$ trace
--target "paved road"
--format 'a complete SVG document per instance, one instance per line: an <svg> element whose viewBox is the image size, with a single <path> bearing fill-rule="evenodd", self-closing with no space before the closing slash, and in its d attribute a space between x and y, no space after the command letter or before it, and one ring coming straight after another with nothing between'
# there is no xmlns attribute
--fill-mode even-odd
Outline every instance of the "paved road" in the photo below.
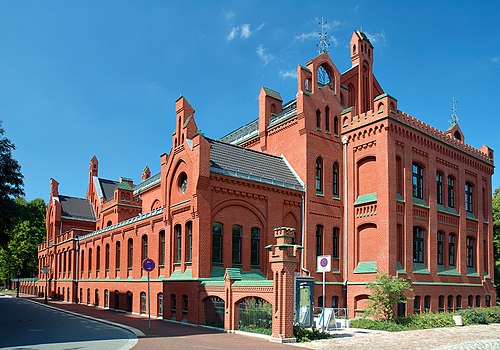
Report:
<svg viewBox="0 0 500 350"><path fill-rule="evenodd" d="M36 349L47 350L77 349L81 350L86 349L104 350L121 349L131 349L137 342L137 338L130 331L92 320L79 317L57 310L29 300L13 298L0 294L0 349L28 349L32 350Z"/></svg>

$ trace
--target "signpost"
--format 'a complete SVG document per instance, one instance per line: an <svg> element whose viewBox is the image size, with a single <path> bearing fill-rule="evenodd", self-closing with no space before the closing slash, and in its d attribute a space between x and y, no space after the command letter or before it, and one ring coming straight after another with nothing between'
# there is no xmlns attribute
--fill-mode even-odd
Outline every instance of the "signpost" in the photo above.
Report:
<svg viewBox="0 0 500 350"><path fill-rule="evenodd" d="M44 275L45 273L46 285L44 296L44 304L47 304L48 285L48 278L50 271L50 267L47 265L43 267L42 268L41 270Z"/></svg>
<svg viewBox="0 0 500 350"><path fill-rule="evenodd" d="M148 300L148 329L151 330L150 308L150 272L154 270L155 268L155 261L149 258L147 258L143 260L142 264L142 268L146 271L147 271L148 283L148 296L147 294Z"/></svg>
<svg viewBox="0 0 500 350"><path fill-rule="evenodd" d="M331 256L329 255L320 255L322 256L317 256L317 272L322 272L323 276L322 295L322 297L323 311L326 303L325 300L325 276L326 272L330 272L331 270ZM324 322L323 321L321 327L323 331L324 326ZM323 316L323 320L325 319Z"/></svg>

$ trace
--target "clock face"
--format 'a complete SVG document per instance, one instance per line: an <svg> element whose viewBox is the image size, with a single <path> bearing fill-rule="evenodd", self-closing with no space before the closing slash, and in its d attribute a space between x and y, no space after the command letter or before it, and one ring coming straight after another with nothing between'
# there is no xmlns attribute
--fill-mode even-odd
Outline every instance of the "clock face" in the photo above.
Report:
<svg viewBox="0 0 500 350"><path fill-rule="evenodd" d="M186 174L184 173L183 173L180 178L179 185L179 189L182 194L184 194L186 191L188 184L188 179Z"/></svg>
<svg viewBox="0 0 500 350"><path fill-rule="evenodd" d="M331 87L329 88L333 90L333 85L334 87L333 80L333 76L329 73L328 72L322 64L318 69L318 85L320 88L326 86Z"/></svg>

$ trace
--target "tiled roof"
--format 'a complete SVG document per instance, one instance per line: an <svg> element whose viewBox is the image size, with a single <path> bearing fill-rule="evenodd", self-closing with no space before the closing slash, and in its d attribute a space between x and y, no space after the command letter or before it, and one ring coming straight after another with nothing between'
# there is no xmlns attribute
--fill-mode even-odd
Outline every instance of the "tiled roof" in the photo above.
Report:
<svg viewBox="0 0 500 350"><path fill-rule="evenodd" d="M91 204L87 199L71 197L62 195L58 195L58 199L62 206L62 216L75 219L95 221L95 216L94 211Z"/></svg>
<svg viewBox="0 0 500 350"><path fill-rule="evenodd" d="M268 184L302 191L303 189L301 182L283 158L252 150L207 138L211 147L210 152L210 168L211 172Z"/></svg>
<svg viewBox="0 0 500 350"><path fill-rule="evenodd" d="M116 181L106 179L98 178L99 183L101 187L103 196L104 196L105 200L108 200L114 197L114 191L119 183Z"/></svg>
<svg viewBox="0 0 500 350"><path fill-rule="evenodd" d="M159 183L160 181L160 172L158 172L158 173L152 176L135 186L134 187L134 194L137 194Z"/></svg>

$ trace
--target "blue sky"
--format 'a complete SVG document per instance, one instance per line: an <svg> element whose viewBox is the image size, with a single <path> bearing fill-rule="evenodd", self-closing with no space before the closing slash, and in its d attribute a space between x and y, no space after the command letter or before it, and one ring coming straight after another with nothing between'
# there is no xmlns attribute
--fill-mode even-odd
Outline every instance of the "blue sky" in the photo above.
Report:
<svg viewBox="0 0 500 350"><path fill-rule="evenodd" d="M278 90L286 101L295 98L297 86L295 75L297 64L303 64L316 55L318 23L323 15L329 24L330 55L341 72L350 68L348 42L354 29L361 29L369 35L374 45L374 71L384 90L398 99L400 109L442 130L449 126L451 97L458 99L459 122L468 144L478 148L485 144L500 152L498 132L499 112L491 106L500 100L500 5L493 1L190 1L0 1L0 118L8 136L16 145L15 158L20 162L25 178L26 198L48 198L50 176L59 181L61 194L85 197L88 178L88 164L94 154L99 158L99 176L116 179L121 175L139 181L142 169L148 164L154 174L159 170L159 155L170 150L175 121L175 101L182 93L195 108L197 125L209 137L218 138L257 117L257 95L262 85ZM500 186L500 176L494 174L493 188Z"/></svg>

